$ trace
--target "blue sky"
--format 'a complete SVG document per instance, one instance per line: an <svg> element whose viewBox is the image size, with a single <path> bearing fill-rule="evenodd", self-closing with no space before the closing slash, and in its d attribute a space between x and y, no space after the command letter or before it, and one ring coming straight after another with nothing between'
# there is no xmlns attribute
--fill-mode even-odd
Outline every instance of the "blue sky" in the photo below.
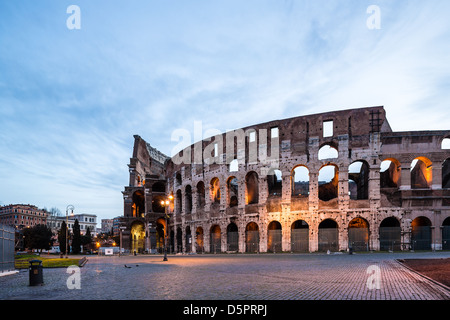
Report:
<svg viewBox="0 0 450 320"><path fill-rule="evenodd" d="M394 131L448 129L450 93L450 1L271 1L257 0L235 1L103 1L37 1L0 1L0 204L28 203L47 208L58 207L63 213L68 204L75 205L75 212L97 214L98 218L110 218L123 214L122 190L128 183L128 163L132 153L133 135L137 134L169 156L177 142L170 139L175 129L194 130L194 121L201 121L203 129L228 130L271 120L339 109L384 105L391 125ZM77 4L81 11L81 30L71 30L66 27L67 6ZM370 30L365 23L371 15L365 11L371 5L377 5L381 11L380 29Z"/></svg>

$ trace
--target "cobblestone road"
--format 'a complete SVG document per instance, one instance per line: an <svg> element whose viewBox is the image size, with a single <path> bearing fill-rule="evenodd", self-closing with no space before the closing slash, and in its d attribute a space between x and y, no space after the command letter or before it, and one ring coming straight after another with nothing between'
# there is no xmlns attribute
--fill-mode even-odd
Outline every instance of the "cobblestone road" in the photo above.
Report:
<svg viewBox="0 0 450 320"><path fill-rule="evenodd" d="M98 299L129 300L143 299L150 300L290 300L450 300L450 293L432 282L410 271L397 262L395 258L439 258L450 257L450 252L430 253L370 253L349 255L345 254L280 254L238 255L234 254L169 256L169 261L163 263L162 256L136 256L108 257L88 256L88 263L80 269L81 289L68 289L67 280L70 275L65 269L44 269L44 286L29 287L28 270L21 270L18 274L0 277L0 296L2 300L22 299L94 300ZM379 289L374 288L372 281L368 286L368 279L375 275L367 272L370 266L377 266L380 276Z"/></svg>

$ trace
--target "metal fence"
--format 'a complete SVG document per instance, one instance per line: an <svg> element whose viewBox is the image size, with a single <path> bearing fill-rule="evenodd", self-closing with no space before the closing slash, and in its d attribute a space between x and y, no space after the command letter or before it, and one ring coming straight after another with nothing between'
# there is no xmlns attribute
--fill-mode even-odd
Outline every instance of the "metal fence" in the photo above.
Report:
<svg viewBox="0 0 450 320"><path fill-rule="evenodd" d="M14 250L15 232L15 228L3 225L0 225L0 273L9 271L14 270Z"/></svg>

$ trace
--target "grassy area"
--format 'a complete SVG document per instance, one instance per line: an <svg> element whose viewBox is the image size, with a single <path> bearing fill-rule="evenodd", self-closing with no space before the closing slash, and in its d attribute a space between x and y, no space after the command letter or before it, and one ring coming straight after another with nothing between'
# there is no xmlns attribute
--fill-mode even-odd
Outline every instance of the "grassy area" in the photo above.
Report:
<svg viewBox="0 0 450 320"><path fill-rule="evenodd" d="M30 254L24 255L15 255L15 269L26 269L30 267L29 260L41 260L42 262L43 268L49 268L68 267L72 265L78 265L81 258L62 258L51 256L41 256Z"/></svg>

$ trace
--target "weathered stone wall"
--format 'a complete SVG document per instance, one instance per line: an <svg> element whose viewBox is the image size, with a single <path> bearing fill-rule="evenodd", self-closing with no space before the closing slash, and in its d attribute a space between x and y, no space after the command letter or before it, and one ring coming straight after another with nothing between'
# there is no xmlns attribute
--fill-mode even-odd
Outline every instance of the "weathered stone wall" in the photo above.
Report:
<svg viewBox="0 0 450 320"><path fill-rule="evenodd" d="M188 252L235 251L244 252L291 251L306 247L306 251L329 250L346 250L350 247L360 250L379 250L389 240L396 249L410 249L419 239L413 222L418 217L426 217L429 222L430 248L441 249L441 226L450 213L447 199L450 195L450 190L442 188L443 162L450 157L450 150L441 149L442 138L450 136L450 131L392 132L382 106L324 113L274 121L240 129L189 146L164 164L164 171L140 145L144 143L142 139L136 139L133 157L130 161L130 186L124 191L125 207L124 216L130 216L130 196L138 188L143 188L146 197L145 222L147 228L161 218L161 214L151 210L151 203L158 194L151 192L152 184L146 182L144 186L137 186L136 174L153 174L154 181L164 181L167 195L173 195L174 199L170 206L170 246L176 251ZM297 166L305 166L309 172L309 195L292 195L293 171ZM333 165L335 174L328 184L320 180L321 168ZM319 159L319 152L324 145L337 149L337 157L332 156ZM380 174L381 163L387 159L393 162L387 171ZM393 239L379 233L392 230L384 227L391 216L389 228L393 228ZM352 172L355 162L359 162L364 171ZM233 158L238 160L237 170L230 170ZM415 158L420 160L414 170L410 168ZM324 129L332 120L332 133ZM281 175L281 182L274 178L275 172ZM130 217L132 222L139 217ZM444 177L448 169L444 166ZM379 228L384 220L383 230Z"/></svg>

